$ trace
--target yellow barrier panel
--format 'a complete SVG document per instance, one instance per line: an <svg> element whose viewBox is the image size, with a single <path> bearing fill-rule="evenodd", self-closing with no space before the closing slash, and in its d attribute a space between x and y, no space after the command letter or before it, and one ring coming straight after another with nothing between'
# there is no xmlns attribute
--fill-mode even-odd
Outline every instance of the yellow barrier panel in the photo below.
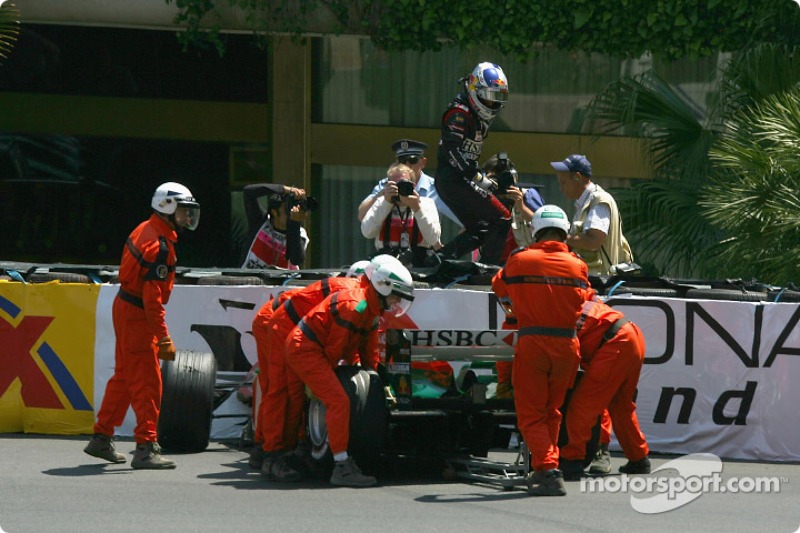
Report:
<svg viewBox="0 0 800 533"><path fill-rule="evenodd" d="M94 415L92 404L93 390L95 327L95 312L99 289L99 285L54 283L30 284L0 282L0 432L23 432L57 434L91 434Z"/></svg>

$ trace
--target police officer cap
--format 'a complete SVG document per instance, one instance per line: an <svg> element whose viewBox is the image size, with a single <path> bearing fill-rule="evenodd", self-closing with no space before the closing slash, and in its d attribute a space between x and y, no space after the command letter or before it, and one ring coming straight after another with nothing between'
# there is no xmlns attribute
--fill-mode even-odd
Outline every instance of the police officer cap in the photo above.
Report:
<svg viewBox="0 0 800 533"><path fill-rule="evenodd" d="M391 147L398 159L412 156L421 157L428 145L422 142L408 139L402 139L393 143Z"/></svg>

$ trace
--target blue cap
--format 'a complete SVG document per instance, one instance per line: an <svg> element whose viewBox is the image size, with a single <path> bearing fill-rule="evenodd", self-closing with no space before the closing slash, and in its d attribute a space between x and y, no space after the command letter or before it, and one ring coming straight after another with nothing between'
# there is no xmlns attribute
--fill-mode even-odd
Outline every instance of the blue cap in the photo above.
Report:
<svg viewBox="0 0 800 533"><path fill-rule="evenodd" d="M587 177L591 177L592 171L590 162L585 155L577 154L572 154L564 160L560 162L550 162L551 166L557 171L566 172L578 172Z"/></svg>

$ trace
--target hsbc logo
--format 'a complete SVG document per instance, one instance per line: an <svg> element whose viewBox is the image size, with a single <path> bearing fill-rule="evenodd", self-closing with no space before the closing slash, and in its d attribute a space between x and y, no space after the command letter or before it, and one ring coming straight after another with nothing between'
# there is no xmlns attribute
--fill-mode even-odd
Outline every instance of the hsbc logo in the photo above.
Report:
<svg viewBox="0 0 800 533"><path fill-rule="evenodd" d="M412 347L487 347L512 348L516 345L518 333L516 330L406 330L406 336L411 342Z"/></svg>

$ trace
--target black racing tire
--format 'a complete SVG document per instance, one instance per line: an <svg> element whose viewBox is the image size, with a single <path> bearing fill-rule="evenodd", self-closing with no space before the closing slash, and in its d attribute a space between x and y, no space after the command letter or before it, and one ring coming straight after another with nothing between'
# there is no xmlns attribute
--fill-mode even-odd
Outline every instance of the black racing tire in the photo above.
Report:
<svg viewBox="0 0 800 533"><path fill-rule="evenodd" d="M752 302L770 301L767 292L762 292L752 291L744 292L740 290L730 289L688 289L684 297L690 299L715 300L722 300Z"/></svg>
<svg viewBox="0 0 800 533"><path fill-rule="evenodd" d="M567 412L572 393L578 385L582 375L582 371L579 371L576 377L575 383L572 388L567 391L564 401L560 410L562 414L562 422L560 428L558 441L558 445L561 449L568 443ZM586 445L586 453L583 463L584 468L588 467L591 463L599 447L601 417L598 417L596 424L593 426L590 438Z"/></svg>
<svg viewBox="0 0 800 533"><path fill-rule="evenodd" d="M91 284L92 280L88 275L70 272L33 272L28 277L28 283L44 283L52 281L59 281L63 283L82 283Z"/></svg>
<svg viewBox="0 0 800 533"><path fill-rule="evenodd" d="M178 452L200 452L206 449L209 443L214 404L217 363L213 354L209 352L178 350L174 361L163 361L162 366L163 392L158 427L159 443L166 450Z"/></svg>
<svg viewBox="0 0 800 533"><path fill-rule="evenodd" d="M355 366L339 366L334 370L351 401L350 420L349 452L362 469L369 470L377 465L388 438L389 411L386 404L382 381L377 373L365 370ZM312 457L317 463L328 467L332 465L332 458L327 439L327 429L325 421L325 406L316 398L309 403L307 420L309 440L311 441Z"/></svg>

